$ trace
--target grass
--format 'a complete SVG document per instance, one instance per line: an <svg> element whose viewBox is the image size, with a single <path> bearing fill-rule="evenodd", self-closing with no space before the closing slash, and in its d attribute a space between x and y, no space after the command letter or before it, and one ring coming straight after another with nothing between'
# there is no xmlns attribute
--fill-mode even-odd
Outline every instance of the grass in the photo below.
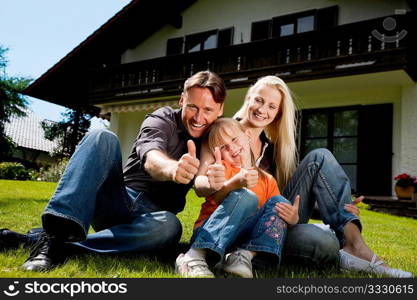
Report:
<svg viewBox="0 0 417 300"><path fill-rule="evenodd" d="M90 278L94 277L107 278L163 278L178 277L174 272L173 262L179 251L187 249L187 243L192 233L193 223L197 216L203 199L190 192L187 197L187 204L185 210L178 215L183 225L183 234L179 248L176 253L157 255L128 254L115 256L86 254L75 257L50 272L43 273L22 271L18 268L25 260L29 254L29 250L24 248L0 252L0 277L67 277L77 277ZM361 218L364 228L363 235L369 246L390 265L417 274L417 245L416 241L417 225L417 220L369 211L363 207L361 211ZM56 187L56 183L21 181L0 180L0 228L9 228L21 232L25 232L32 227L40 227L40 215ZM268 271L254 273L256 277L263 278L271 277L306 278L329 277L327 278L342 277L359 278L376 276L364 273L343 273L336 270L317 271L297 266L282 266L277 272Z"/></svg>

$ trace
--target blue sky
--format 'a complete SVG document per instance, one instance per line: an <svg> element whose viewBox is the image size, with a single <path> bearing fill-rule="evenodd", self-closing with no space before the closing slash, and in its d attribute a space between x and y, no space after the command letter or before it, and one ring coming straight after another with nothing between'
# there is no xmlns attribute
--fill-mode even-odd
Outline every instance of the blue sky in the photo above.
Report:
<svg viewBox="0 0 417 300"><path fill-rule="evenodd" d="M84 40L116 13L131 1L129 0L1 0L0 11L0 44L4 47L10 48L7 54L8 63L7 74L11 76L21 76L35 79L39 77ZM30 108L42 118L53 120L59 120L63 107L30 97Z"/></svg>

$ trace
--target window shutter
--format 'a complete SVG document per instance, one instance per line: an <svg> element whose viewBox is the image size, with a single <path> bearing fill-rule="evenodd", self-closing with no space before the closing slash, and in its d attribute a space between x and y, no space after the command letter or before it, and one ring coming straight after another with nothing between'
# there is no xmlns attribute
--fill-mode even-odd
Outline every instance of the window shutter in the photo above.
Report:
<svg viewBox="0 0 417 300"><path fill-rule="evenodd" d="M270 33L271 21L273 20L264 20L266 21L253 22L252 24L251 37L251 41L262 40L270 38L271 34Z"/></svg>
<svg viewBox="0 0 417 300"><path fill-rule="evenodd" d="M316 21L317 29L321 29L330 28L338 25L338 6L336 5L337 6L325 7L327 8L318 9L316 13Z"/></svg>
<svg viewBox="0 0 417 300"><path fill-rule="evenodd" d="M219 30L218 35L218 48L224 47L228 46L233 45L234 30L234 27L233 27L228 28Z"/></svg>
<svg viewBox="0 0 417 300"><path fill-rule="evenodd" d="M184 38L182 37L178 37L180 38L176 38L168 39L167 44L167 55L173 55L182 54L183 52L183 44Z"/></svg>
<svg viewBox="0 0 417 300"><path fill-rule="evenodd" d="M393 109L392 104L385 104L381 105L372 105L362 106L359 112L359 122L358 161L358 192L365 195L376 195L389 196L392 192L392 141Z"/></svg>

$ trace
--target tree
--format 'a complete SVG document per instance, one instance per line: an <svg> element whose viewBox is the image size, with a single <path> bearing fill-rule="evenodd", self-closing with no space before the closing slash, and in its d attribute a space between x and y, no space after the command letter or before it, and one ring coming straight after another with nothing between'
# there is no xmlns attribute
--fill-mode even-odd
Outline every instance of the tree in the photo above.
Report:
<svg viewBox="0 0 417 300"><path fill-rule="evenodd" d="M27 102L25 98L21 93L27 87L31 80L30 78L14 77L8 77L6 71L8 61L7 60L5 55L8 50L0 45L0 72L1 70L0 79L0 161L5 160L11 153L14 147L13 141L5 135L5 124L9 122L12 116L26 116L24 110L27 106Z"/></svg>
<svg viewBox="0 0 417 300"><path fill-rule="evenodd" d="M90 119L94 116L94 112L89 108L80 107L75 110L67 109L65 113L62 113L62 120L59 122L42 121L42 126L45 132L45 138L52 140L57 139L59 145L55 152L56 155L61 156L71 156L74 152L77 145L88 130L90 125Z"/></svg>

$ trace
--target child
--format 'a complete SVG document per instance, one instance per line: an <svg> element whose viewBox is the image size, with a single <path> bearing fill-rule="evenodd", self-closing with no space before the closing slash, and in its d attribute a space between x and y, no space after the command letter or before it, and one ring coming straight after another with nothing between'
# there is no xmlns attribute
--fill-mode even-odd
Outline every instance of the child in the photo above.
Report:
<svg viewBox="0 0 417 300"><path fill-rule="evenodd" d="M220 190L206 198L194 227L190 250L184 254L180 254L176 261L176 270L182 277L215 277L209 269L206 260L206 256L209 252L217 253L222 261L226 251L235 249L232 253L228 254L223 265L223 270L245 278L253 278L251 259L256 255L271 255L276 258L279 264L281 251L287 228L287 223L291 225L298 223L298 208L299 198L295 199L294 206L279 194L277 183L273 177L265 172L255 168L250 149L248 132L244 130L239 122L230 118L223 118L217 120L211 127L208 139L208 148L213 152L216 159L215 164L222 164L224 168L226 181ZM277 209L278 205L282 208L278 216Z"/></svg>

